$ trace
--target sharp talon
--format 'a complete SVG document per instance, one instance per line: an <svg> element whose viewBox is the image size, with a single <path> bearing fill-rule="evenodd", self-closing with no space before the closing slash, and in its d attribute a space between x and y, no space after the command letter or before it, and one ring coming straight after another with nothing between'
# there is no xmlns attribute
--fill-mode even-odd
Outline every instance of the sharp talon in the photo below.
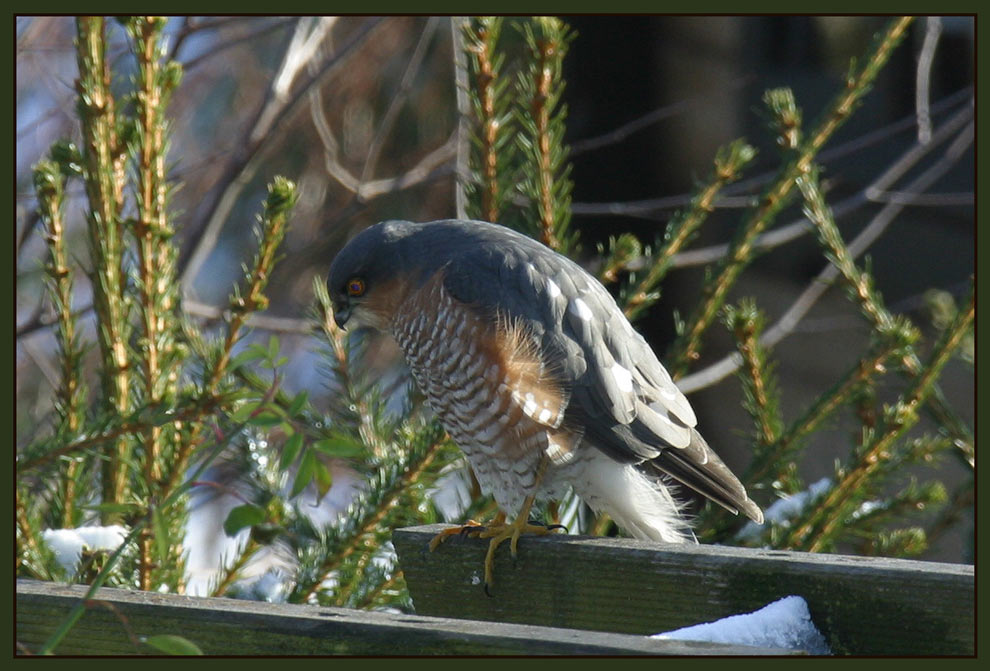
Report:
<svg viewBox="0 0 990 671"><path fill-rule="evenodd" d="M561 529L566 529L565 525L559 524L555 524L547 526L547 530L549 531Z"/></svg>
<svg viewBox="0 0 990 671"><path fill-rule="evenodd" d="M490 592L489 587L489 585L486 581L484 584L484 591L486 595L490 598L494 598L494 595Z"/></svg>

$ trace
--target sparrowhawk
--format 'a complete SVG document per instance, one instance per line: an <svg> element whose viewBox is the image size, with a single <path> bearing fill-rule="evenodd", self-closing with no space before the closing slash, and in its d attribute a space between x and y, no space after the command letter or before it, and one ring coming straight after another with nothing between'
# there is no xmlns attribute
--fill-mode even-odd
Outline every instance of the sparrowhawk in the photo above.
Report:
<svg viewBox="0 0 990 671"><path fill-rule="evenodd" d="M501 510L496 523L477 535L492 538L486 568L486 589L491 580L492 555L500 542L511 537L514 554L519 533L540 530L527 522L532 501L559 498L570 488L595 511L608 513L622 529L638 539L668 542L693 541L693 534L668 486L671 479L693 489L731 511L762 523L763 515L739 481L695 429L696 415L644 338L634 330L608 291L579 265L529 237L499 225L475 221L447 220L428 223L386 221L362 231L342 249L331 265L328 283L336 323L371 327L390 334L399 345L416 382L447 431L466 456L484 493L490 493ZM505 525L505 515L516 516L513 524Z"/></svg>

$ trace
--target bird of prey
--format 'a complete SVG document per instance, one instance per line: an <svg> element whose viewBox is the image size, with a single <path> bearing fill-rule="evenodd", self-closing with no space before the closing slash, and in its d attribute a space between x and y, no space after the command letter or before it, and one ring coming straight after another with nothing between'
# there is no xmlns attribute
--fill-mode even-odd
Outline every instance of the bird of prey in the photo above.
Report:
<svg viewBox="0 0 990 671"><path fill-rule="evenodd" d="M446 220L427 223L385 221L360 232L340 251L331 266L327 284L338 326L367 326L390 334L399 345L415 381L448 433L464 453L483 491L492 495L500 510L492 524L474 527L475 535L491 539L485 566L485 588L492 584L493 553L502 541L510 540L513 556L521 533L546 533L549 528L528 522L533 501L560 498L570 488L596 512L604 512L634 538L672 543L695 540L670 484L682 483L729 510L762 524L763 512L748 496L743 486L696 430L696 415L646 341L634 330L608 291L579 265L529 237L499 225L476 221ZM447 536L440 534L430 548Z"/></svg>

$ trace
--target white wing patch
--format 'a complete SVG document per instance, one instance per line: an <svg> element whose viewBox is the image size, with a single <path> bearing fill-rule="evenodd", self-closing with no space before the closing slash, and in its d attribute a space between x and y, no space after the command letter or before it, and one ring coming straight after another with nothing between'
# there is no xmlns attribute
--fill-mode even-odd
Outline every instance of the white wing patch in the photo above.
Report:
<svg viewBox="0 0 990 671"><path fill-rule="evenodd" d="M617 363L614 363L611 368L610 371L616 383L618 389L625 393L631 393L633 390L632 375L628 369Z"/></svg>
<svg viewBox="0 0 990 671"><path fill-rule="evenodd" d="M593 317L593 313L585 301L580 298L575 298L570 302L569 307L570 310L581 319L585 321L591 321Z"/></svg>

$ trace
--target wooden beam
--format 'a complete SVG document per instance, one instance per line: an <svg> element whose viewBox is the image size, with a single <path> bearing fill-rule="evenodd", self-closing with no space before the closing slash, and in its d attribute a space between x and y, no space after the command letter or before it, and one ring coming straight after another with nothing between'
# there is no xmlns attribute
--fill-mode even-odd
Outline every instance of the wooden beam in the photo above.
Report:
<svg viewBox="0 0 990 671"><path fill-rule="evenodd" d="M482 581L487 541L454 536L430 554L427 543L445 524L395 530L392 538L417 614L625 633L652 634L751 611L790 594L806 599L813 621L836 654L873 655L974 655L974 574L972 565L698 545L665 545L626 539L553 535L544 537L526 536L520 540L517 560L512 561L507 543L496 552L494 597L484 595Z"/></svg>
<svg viewBox="0 0 990 671"><path fill-rule="evenodd" d="M789 654L785 651L705 643L655 640L635 635L578 631L527 625L492 623L325 607L277 604L220 598L202 598L105 588L99 590L90 607L55 652L64 655L127 655L160 653L140 641L141 637L169 634L185 637L209 655L367 655L722 655ZM16 598L16 643L20 655L39 649L85 592L87 587L18 579Z"/></svg>

